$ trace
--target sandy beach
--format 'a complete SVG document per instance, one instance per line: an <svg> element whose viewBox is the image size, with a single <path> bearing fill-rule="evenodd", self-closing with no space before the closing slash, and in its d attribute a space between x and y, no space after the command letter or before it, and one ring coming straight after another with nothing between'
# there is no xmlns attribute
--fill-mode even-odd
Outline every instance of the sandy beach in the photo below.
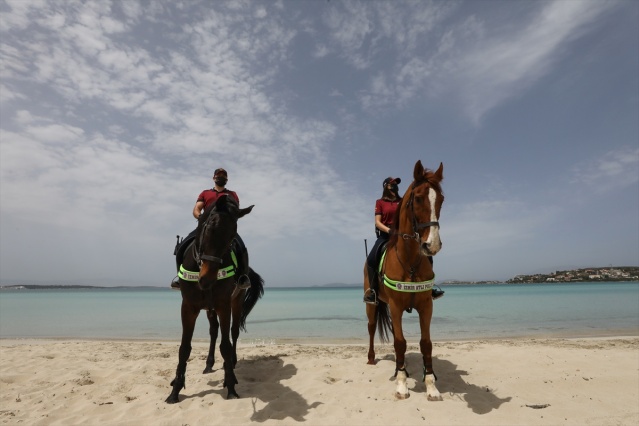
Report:
<svg viewBox="0 0 639 426"><path fill-rule="evenodd" d="M183 425L216 424L396 425L639 425L639 337L611 338L485 340L458 342L434 342L434 366L438 379L437 386L443 397L441 402L427 402L421 375L421 356L415 343L409 342L407 354L410 398L396 401L394 394L394 361L392 345L377 345L377 365L366 365L367 345L281 344L239 346L237 372L240 399L226 400L226 390L222 388L221 356L217 358L214 373L203 375L207 346L206 342L194 342L187 372L186 388L181 391L179 404L165 404L177 362L179 344L174 342L17 340L0 339L0 423L5 424L50 425Z"/></svg>

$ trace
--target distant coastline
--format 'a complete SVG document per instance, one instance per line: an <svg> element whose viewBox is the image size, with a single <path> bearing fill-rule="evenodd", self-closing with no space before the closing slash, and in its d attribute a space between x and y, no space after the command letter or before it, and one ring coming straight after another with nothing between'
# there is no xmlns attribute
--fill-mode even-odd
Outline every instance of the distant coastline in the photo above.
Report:
<svg viewBox="0 0 639 426"><path fill-rule="evenodd" d="M618 267L602 267L574 269L554 272L546 274L520 275L505 281L490 280L474 281L448 280L438 283L443 286L466 285L526 284L543 283L551 284L556 283L579 282L639 282L639 266L622 266ZM169 290L169 287L134 285L136 286L106 286L67 284L11 284L0 286L0 290L40 290L49 289L56 290L105 289L152 289ZM300 288L361 288L361 283L332 283L323 285L301 286L269 286L275 289Z"/></svg>
<svg viewBox="0 0 639 426"><path fill-rule="evenodd" d="M164 287L150 286L105 286L83 285L69 285L57 284L53 285L45 284L16 284L14 285L6 285L0 286L0 290L18 290L22 289L27 290L35 290L54 289L67 290L90 289L137 289L135 288L144 289L160 289Z"/></svg>

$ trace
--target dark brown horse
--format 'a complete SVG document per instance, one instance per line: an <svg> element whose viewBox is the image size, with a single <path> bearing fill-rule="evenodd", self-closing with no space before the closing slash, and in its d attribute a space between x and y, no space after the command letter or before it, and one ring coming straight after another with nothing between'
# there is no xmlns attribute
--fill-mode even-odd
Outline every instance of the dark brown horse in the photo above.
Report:
<svg viewBox="0 0 639 426"><path fill-rule="evenodd" d="M191 351L191 343L197 318L201 310L207 311L210 327L211 343L204 373L213 372L215 345L219 328L221 332L220 351L224 360L224 385L228 390L227 398L240 398L235 389L237 382L234 370L237 361L236 346L240 329L245 329L246 318L263 293L263 282L260 276L251 269L249 270L250 288L246 290L238 290L235 284L235 276L227 265L233 265L232 256L230 248L237 231L237 220L250 213L253 206L241 210L233 197L225 196L219 198L216 203L208 207L199 217L195 240L186 251L183 262L186 278L189 271L200 271L193 275L194 282L180 277L182 334L178 364L175 377L171 383L172 391L166 401L168 403L177 403L180 390L185 387L185 376L187 364ZM232 342L228 333L232 332Z"/></svg>
<svg viewBox="0 0 639 426"><path fill-rule="evenodd" d="M443 400L435 385L436 379L432 364L432 344L430 334L430 327L433 310L433 301L431 292L435 277L432 265L428 258L435 255L441 248L441 242L439 234L439 217L444 198L440 183L443 179L443 164L434 172L423 167L420 160L415 165L413 174L414 180L408 188L396 213L391 232L391 236L380 268L379 305L366 304L368 321L369 343L368 364L375 364L374 338L377 327L382 341L387 341L388 331L393 333L396 364L396 397L402 400L409 396L406 380L407 375L405 361L406 343L402 328L402 316L404 311L415 309L418 313L421 332L420 349L423 356L423 379L425 383L428 400ZM365 265L364 272L364 286L365 292L369 287L368 273Z"/></svg>

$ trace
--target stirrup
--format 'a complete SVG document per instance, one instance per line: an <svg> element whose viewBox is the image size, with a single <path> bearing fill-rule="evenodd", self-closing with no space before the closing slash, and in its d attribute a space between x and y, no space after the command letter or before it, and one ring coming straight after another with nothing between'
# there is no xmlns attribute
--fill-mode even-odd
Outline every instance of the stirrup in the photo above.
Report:
<svg viewBox="0 0 639 426"><path fill-rule="evenodd" d="M432 290L432 299L435 300L436 300L444 296L445 291L441 290L438 285L437 288L433 287Z"/></svg>
<svg viewBox="0 0 639 426"><path fill-rule="evenodd" d="M378 305L377 295L376 294L375 290L369 288L365 293L363 300L365 303L374 305ZM371 297L372 294L372 299Z"/></svg>
<svg viewBox="0 0 639 426"><path fill-rule="evenodd" d="M248 275L244 274L240 276L235 284L237 288L241 290L245 290L251 287L251 283L249 278Z"/></svg>
<svg viewBox="0 0 639 426"><path fill-rule="evenodd" d="M176 290L180 290L180 284L178 279L175 279L171 282L170 287L171 289Z"/></svg>

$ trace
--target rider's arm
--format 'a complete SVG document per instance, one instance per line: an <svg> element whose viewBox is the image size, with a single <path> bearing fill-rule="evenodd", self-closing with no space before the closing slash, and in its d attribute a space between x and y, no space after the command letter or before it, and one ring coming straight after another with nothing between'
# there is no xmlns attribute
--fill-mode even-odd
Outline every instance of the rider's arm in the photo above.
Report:
<svg viewBox="0 0 639 426"><path fill-rule="evenodd" d="M204 207L204 201L197 201L193 209L193 216L197 219L198 219Z"/></svg>
<svg viewBox="0 0 639 426"><path fill-rule="evenodd" d="M375 217L375 226L380 230L387 233L390 233L390 228L382 223L381 221L382 215L380 214L376 214Z"/></svg>

